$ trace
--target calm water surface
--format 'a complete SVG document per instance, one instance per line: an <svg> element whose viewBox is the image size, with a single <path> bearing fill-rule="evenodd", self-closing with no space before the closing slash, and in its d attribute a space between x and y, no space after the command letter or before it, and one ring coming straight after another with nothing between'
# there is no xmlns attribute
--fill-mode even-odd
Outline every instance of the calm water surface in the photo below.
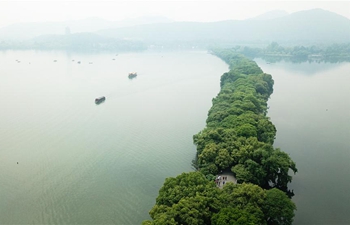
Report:
<svg viewBox="0 0 350 225"><path fill-rule="evenodd" d="M186 171L191 171L191 161L195 154L195 148L192 142L192 135L203 129L212 98L219 92L219 80L222 73L228 71L228 66L219 59L204 52L141 53L115 54L108 53L94 54L69 54L62 52L8 51L0 53L0 181L0 224L139 224L144 220L149 218L148 212L154 204L160 188L166 177L175 176ZM99 105L95 105L94 98L105 95L107 100ZM129 81L127 74L133 71L138 71L138 78Z"/></svg>
<svg viewBox="0 0 350 225"><path fill-rule="evenodd" d="M350 102L349 97L350 91L349 87L350 81L350 63L331 64L327 63L307 63L295 64L282 62L273 64L267 64L260 60L256 60L265 73L271 73L275 82L274 92L269 101L269 114L278 131L275 145L290 154L297 165L299 171L294 177L291 186L295 193L293 200L297 205L297 210L294 224L325 224L329 225L350 224L350 191L350 178L349 174L350 168Z"/></svg>

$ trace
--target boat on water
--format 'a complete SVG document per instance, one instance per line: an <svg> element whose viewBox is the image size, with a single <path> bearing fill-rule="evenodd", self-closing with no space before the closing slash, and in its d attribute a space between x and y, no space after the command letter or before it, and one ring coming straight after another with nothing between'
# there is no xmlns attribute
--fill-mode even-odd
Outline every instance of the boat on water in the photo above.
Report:
<svg viewBox="0 0 350 225"><path fill-rule="evenodd" d="M105 101L106 97L105 99L105 96L100 97L95 99L95 104L99 104Z"/></svg>
<svg viewBox="0 0 350 225"><path fill-rule="evenodd" d="M137 76L137 72L130 72L128 76L130 79L135 78Z"/></svg>

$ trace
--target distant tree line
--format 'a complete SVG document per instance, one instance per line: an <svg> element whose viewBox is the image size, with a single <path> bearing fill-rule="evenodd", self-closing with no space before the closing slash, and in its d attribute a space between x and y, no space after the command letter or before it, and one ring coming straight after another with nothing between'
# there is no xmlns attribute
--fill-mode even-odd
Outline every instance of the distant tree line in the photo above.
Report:
<svg viewBox="0 0 350 225"><path fill-rule="evenodd" d="M282 60L297 62L313 61L318 62L335 62L350 61L350 43L340 43L329 45L296 46L290 47L284 47L280 46L277 42L273 42L265 48L261 48L244 46L236 46L232 48L235 52L240 53L247 56L251 58L257 58L257 57L265 59L270 62L276 62Z"/></svg>
<svg viewBox="0 0 350 225"><path fill-rule="evenodd" d="M273 80L271 75L263 73L255 62L231 50L215 50L214 54L220 57L230 65L230 71L221 76L221 89L217 97L213 99L213 105L209 111L205 129L193 136L197 149L197 156L193 163L196 168L197 172L184 173L174 178L167 178L159 192L155 206L150 210L150 215L153 220L144 221L142 225L170 224L227 225L259 224L270 225L288 225L292 223L296 207L290 198L294 193L286 187L292 179L288 172L297 172L296 166L287 153L272 147L276 134L276 129L267 116L267 101L273 91ZM231 170L236 178L238 184L228 183L221 189L217 188L214 181L220 171Z"/></svg>
<svg viewBox="0 0 350 225"><path fill-rule="evenodd" d="M216 48L215 46L222 48L229 48L250 58L263 58L270 62L276 62L281 60L285 60L295 62L313 61L320 62L331 62L350 61L350 43L340 43L329 45L321 45L321 44L309 46L282 46L275 42L270 43L267 47L251 47L262 43L252 41L242 42L243 41L235 42L222 40L218 42L213 39L186 39L182 40L164 39L166 40L154 38L154 40L113 38L104 36L94 33L79 33L71 34L68 32L64 35L44 35L26 40L0 40L0 50L26 50L30 49L41 50L61 50L84 51L138 51L150 49L162 50L165 49L171 50L196 49L204 50Z"/></svg>
<svg viewBox="0 0 350 225"><path fill-rule="evenodd" d="M9 49L22 50L32 49L39 50L61 50L84 51L99 51L101 50L106 51L110 50L117 51L135 51L144 50L148 47L143 43L139 41L131 40L124 40L120 39L110 38L103 37L99 35L91 33L77 33L79 34L59 35L50 35L40 36L32 39L20 41L0 41L0 50L5 50Z"/></svg>

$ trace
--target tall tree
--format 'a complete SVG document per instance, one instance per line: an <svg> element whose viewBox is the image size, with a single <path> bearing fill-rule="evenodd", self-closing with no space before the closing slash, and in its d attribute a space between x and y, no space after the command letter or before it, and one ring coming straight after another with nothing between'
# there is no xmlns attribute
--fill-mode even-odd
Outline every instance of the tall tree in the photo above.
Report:
<svg viewBox="0 0 350 225"><path fill-rule="evenodd" d="M268 225L291 225L293 221L294 213L296 209L295 205L286 194L278 189L274 188L267 191L266 192L266 198L263 207L264 215Z"/></svg>

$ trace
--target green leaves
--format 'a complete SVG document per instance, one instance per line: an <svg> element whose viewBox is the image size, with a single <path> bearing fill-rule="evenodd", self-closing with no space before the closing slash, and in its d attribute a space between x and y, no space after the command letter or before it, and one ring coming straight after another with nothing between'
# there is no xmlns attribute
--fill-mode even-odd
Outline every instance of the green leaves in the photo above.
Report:
<svg viewBox="0 0 350 225"><path fill-rule="evenodd" d="M150 221L146 221L143 223L156 224L197 224L199 225L210 224L211 217L213 213L218 212L221 206L219 201L218 195L220 191L216 186L214 182L207 180L203 174L199 172L192 172L188 173L183 173L175 178L167 178L164 184L160 190L159 195L156 201L156 204L150 212L150 216L154 221L150 223Z"/></svg>
<svg viewBox="0 0 350 225"><path fill-rule="evenodd" d="M292 177L288 174L290 170L296 173L297 169L295 164L291 159L288 154L287 154L279 149L275 149L270 156L263 161L263 165L268 173L268 177L267 175L266 180L267 181L270 187L274 187L279 188L279 189L288 193L288 186L287 188L288 183L292 181Z"/></svg>
<svg viewBox="0 0 350 225"><path fill-rule="evenodd" d="M213 182L209 182L203 174L199 172L192 172L190 173L183 173L175 178L170 177L166 179L164 184L160 190L159 195L156 200L157 205L162 205L171 206L177 203L184 197L194 197L198 193L207 193L211 191L211 190L215 188L215 184Z"/></svg>
<svg viewBox="0 0 350 225"><path fill-rule="evenodd" d="M159 225L163 224L170 225L180 224L187 225L216 225L235 224L239 225L244 224L290 225L293 221L295 205L284 192L275 188L269 190L265 190L258 186L250 183L236 184L228 183L221 189L217 188L213 181L206 180L200 172L191 172L182 174L174 178L167 178L159 193L155 206L151 209L150 214L153 221L144 221L143 225Z"/></svg>
<svg viewBox="0 0 350 225"><path fill-rule="evenodd" d="M294 213L296 209L296 208L295 204L291 201L285 193L275 188L266 191L266 198L265 202L263 206L263 210L265 215L265 219L269 225L291 225L293 221Z"/></svg>
<svg viewBox="0 0 350 225"><path fill-rule="evenodd" d="M218 214L213 215L212 220L212 224L215 225L254 225L259 224L259 219L258 219L249 211L245 209L239 209L234 207L232 208L222 208Z"/></svg>
<svg viewBox="0 0 350 225"><path fill-rule="evenodd" d="M222 170L230 169L235 173L238 183L249 182L259 185L267 189L276 187L288 193L287 183L291 182L292 177L288 173L289 170L296 172L295 164L287 155L282 153L279 149L273 149L273 145L276 134L276 129L268 117L266 117L267 109L267 101L273 90L273 86L274 82L271 75L265 73L259 68L255 62L229 50L221 50L214 52L220 57L230 64L231 69L228 73L224 73L221 78L221 90L217 97L213 99L213 105L209 111L207 121L207 127L201 132L194 136L194 142L197 146L198 161L197 165L202 173L216 175L217 171ZM271 45L274 48L279 46Z"/></svg>
<svg viewBox="0 0 350 225"><path fill-rule="evenodd" d="M257 131L256 127L250 124L244 124L240 126L239 126L236 128L238 137L239 136L246 137L248 138L249 137L257 137Z"/></svg>
<svg viewBox="0 0 350 225"><path fill-rule="evenodd" d="M228 167L232 164L233 160L229 153L226 149L220 149L216 158L215 159L215 164L219 166L220 169L224 169Z"/></svg>
<svg viewBox="0 0 350 225"><path fill-rule="evenodd" d="M184 173L174 178L167 178L159 192L155 205L150 212L153 221L143 221L144 225L166 224L217 225L245 225L249 224L288 225L292 223L296 207L285 193L289 193L287 185L292 179L288 171L297 172L295 164L287 154L272 147L276 134L276 128L267 116L267 101L273 90L273 81L271 76L262 72L255 62L240 55L234 54L229 50L223 50L215 53L230 64L231 71L222 75L221 80L221 91L213 101L213 107L208 111L207 127L192 137L197 149L196 160L193 164L199 172ZM214 180L220 170L231 170L234 174L239 184L226 183L222 190L217 188Z"/></svg>

